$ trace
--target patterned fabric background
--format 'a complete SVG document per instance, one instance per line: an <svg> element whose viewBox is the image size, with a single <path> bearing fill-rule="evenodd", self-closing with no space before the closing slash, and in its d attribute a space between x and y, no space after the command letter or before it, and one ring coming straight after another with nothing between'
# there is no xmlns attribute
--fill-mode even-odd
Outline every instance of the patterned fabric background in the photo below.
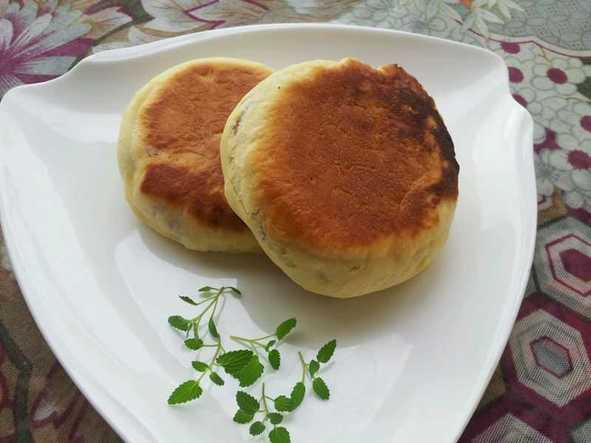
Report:
<svg viewBox="0 0 591 443"><path fill-rule="evenodd" d="M539 229L535 259L524 303L498 369L476 413L460 441L465 442L591 442L591 0L147 0L0 0L0 98L8 89L26 83L44 81L64 73L86 55L107 49L129 46L186 33L254 23L293 22L337 22L404 30L456 40L490 49L505 59L514 97L535 117L534 145L539 207ZM111 442L119 440L70 381L42 339L22 299L2 242L0 246L0 442L29 441Z"/></svg>

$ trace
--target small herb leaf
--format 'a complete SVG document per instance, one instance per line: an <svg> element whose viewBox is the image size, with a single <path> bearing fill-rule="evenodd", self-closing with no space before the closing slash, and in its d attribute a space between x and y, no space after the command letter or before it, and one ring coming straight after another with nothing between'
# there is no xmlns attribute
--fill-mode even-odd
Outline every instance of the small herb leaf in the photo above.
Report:
<svg viewBox="0 0 591 443"><path fill-rule="evenodd" d="M297 322L295 318L291 318L283 322L277 327L276 332L277 339L280 340L282 339L289 334L292 329L296 326Z"/></svg>
<svg viewBox="0 0 591 443"><path fill-rule="evenodd" d="M310 376L314 377L315 375L318 371L320 367L320 364L315 360L311 360L309 364L309 370Z"/></svg>
<svg viewBox="0 0 591 443"><path fill-rule="evenodd" d="M229 287L229 288L233 294L239 297L243 295L242 294L240 290L234 287Z"/></svg>
<svg viewBox="0 0 591 443"><path fill-rule="evenodd" d="M209 368L208 364L205 363L200 361L193 361L192 363L192 367L196 370L200 372L204 372L208 370Z"/></svg>
<svg viewBox="0 0 591 443"><path fill-rule="evenodd" d="M217 385L220 386L224 385L225 382L224 381L217 373L213 372L211 372L209 376L210 380Z"/></svg>
<svg viewBox="0 0 591 443"><path fill-rule="evenodd" d="M199 288L198 292L208 292L215 289L215 288L209 286L206 286Z"/></svg>
<svg viewBox="0 0 591 443"><path fill-rule="evenodd" d="M238 410L235 414L233 418L233 421L240 424L244 424L248 423L253 420L253 415L246 412L242 410Z"/></svg>
<svg viewBox="0 0 591 443"><path fill-rule="evenodd" d="M184 317L177 315L173 315L175 316L170 316L168 319L168 323L174 328L182 331L186 331L190 329L192 322L189 320L184 318Z"/></svg>
<svg viewBox="0 0 591 443"><path fill-rule="evenodd" d="M282 422L283 419L283 415L278 413L269 413L267 416L267 417L273 425L276 425Z"/></svg>
<svg viewBox="0 0 591 443"><path fill-rule="evenodd" d="M184 343L186 347L192 350L196 350L200 349L203 345L203 341L201 339L195 338L191 338L186 340L185 339Z"/></svg>
<svg viewBox="0 0 591 443"><path fill-rule="evenodd" d="M328 388L322 378L318 377L316 377L313 381L313 389L315 393L316 393L318 397L324 400L328 400L330 396L330 393Z"/></svg>
<svg viewBox="0 0 591 443"><path fill-rule="evenodd" d="M183 383L176 388L168 398L168 404L172 405L184 403L188 402L197 398L202 394L202 390L199 384L196 380L190 380Z"/></svg>
<svg viewBox="0 0 591 443"><path fill-rule="evenodd" d="M254 355L252 351L248 350L239 350L227 352L223 354L217 358L217 363L224 368L225 372L234 377L234 378L238 378L238 375L242 369L246 366Z"/></svg>
<svg viewBox="0 0 591 443"><path fill-rule="evenodd" d="M292 389L290 396L291 406L291 410L295 410L302 402L304 398L306 390L304 383L298 382Z"/></svg>
<svg viewBox="0 0 591 443"><path fill-rule="evenodd" d="M279 351L275 349L272 349L268 354L268 358L269 362L273 369L278 370L280 366L281 357Z"/></svg>
<svg viewBox="0 0 591 443"><path fill-rule="evenodd" d="M272 346L276 343L276 340L272 340L268 342L265 346L265 350L268 352Z"/></svg>
<svg viewBox="0 0 591 443"><path fill-rule="evenodd" d="M196 306L198 305L191 297L185 296L179 296L179 298L189 304Z"/></svg>
<svg viewBox="0 0 591 443"><path fill-rule="evenodd" d="M265 426L262 422L258 421L253 423L252 423L249 429L249 431L250 435L255 436L260 434L265 431Z"/></svg>
<svg viewBox="0 0 591 443"><path fill-rule="evenodd" d="M275 409L282 412L288 412L292 410L292 404L290 398L289 398L285 396L281 395L274 400Z"/></svg>
<svg viewBox="0 0 591 443"><path fill-rule="evenodd" d="M215 338L219 338L219 334L218 332L214 321L211 317L208 323L208 329L211 336Z"/></svg>
<svg viewBox="0 0 591 443"><path fill-rule="evenodd" d="M253 356L249 361L247 365L242 368L238 374L238 378L241 387L246 387L251 385L255 383L260 377L263 373L264 367L260 362L258 356Z"/></svg>
<svg viewBox="0 0 591 443"><path fill-rule="evenodd" d="M240 409L247 413L251 414L255 414L258 410L260 406L259 402L253 397L247 393L243 391L238 391L236 394L236 401Z"/></svg>
<svg viewBox="0 0 591 443"><path fill-rule="evenodd" d="M290 435L286 428L282 427L275 427L269 434L269 438L271 442L272 443L291 443L290 436Z"/></svg>
<svg viewBox="0 0 591 443"><path fill-rule="evenodd" d="M337 343L334 339L327 343L318 351L317 356L317 360L322 363L326 363L330 360L334 353L336 346Z"/></svg>

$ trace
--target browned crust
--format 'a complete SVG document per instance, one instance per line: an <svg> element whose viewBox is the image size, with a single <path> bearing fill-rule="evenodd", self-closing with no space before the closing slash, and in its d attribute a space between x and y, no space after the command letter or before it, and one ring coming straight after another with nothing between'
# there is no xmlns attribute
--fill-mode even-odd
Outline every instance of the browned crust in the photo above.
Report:
<svg viewBox="0 0 591 443"><path fill-rule="evenodd" d="M280 86L281 93L271 106L258 149L253 156L253 172L257 188L254 198L265 215L265 230L275 238L294 242L302 247L328 250L367 247L393 236L412 237L435 226L439 222L437 207L445 201L457 200L459 167L455 159L453 142L433 101L415 78L396 65L388 65L377 70L356 60L347 59L328 67L316 67L311 74Z"/></svg>
<svg viewBox="0 0 591 443"><path fill-rule="evenodd" d="M224 183L219 154L219 141L227 118L235 106L245 94L271 73L270 69L229 64L199 62L183 68L166 81L165 86L154 91L139 114L138 123L141 142L149 156L145 169L145 175L140 187L141 192L169 206L180 210L200 223L213 228L225 228L237 231L244 231L248 229L229 207L224 194Z"/></svg>

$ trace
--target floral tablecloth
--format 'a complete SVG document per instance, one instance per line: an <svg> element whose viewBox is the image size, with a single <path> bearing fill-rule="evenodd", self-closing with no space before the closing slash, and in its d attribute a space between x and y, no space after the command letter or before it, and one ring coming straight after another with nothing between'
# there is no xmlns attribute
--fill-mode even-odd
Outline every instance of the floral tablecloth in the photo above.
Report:
<svg viewBox="0 0 591 443"><path fill-rule="evenodd" d="M404 30L452 39L491 49L506 61L514 98L535 118L534 146L538 197L539 221L535 259L525 298L509 342L488 389L460 441L465 442L591 442L591 0L159 0L0 0L0 97L10 88L59 76L88 54L108 49L129 46L190 32L255 23L292 22L336 22ZM23 301L4 246L0 242L0 442L27 441L50 442L108 442L120 440L74 386L41 337Z"/></svg>

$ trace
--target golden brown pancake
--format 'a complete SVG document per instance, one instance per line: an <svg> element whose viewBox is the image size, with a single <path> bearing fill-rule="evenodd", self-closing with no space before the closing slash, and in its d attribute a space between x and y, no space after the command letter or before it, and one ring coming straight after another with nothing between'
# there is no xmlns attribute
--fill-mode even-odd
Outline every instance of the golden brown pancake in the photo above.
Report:
<svg viewBox="0 0 591 443"><path fill-rule="evenodd" d="M229 207L224 196L224 184L219 155L219 142L227 118L235 106L248 91L271 73L270 69L262 65L243 60L214 58L195 60L172 68L149 82L132 100L122 124L119 148L120 167L125 181L127 196L132 207L144 222L165 236L180 242L190 249L224 251L249 251L258 249L256 242L248 229Z"/></svg>
<svg viewBox="0 0 591 443"><path fill-rule="evenodd" d="M356 60L346 59L340 62L318 61L300 64L278 71L260 84L241 101L228 120L222 141L222 160L226 184L226 196L233 209L249 226L270 258L299 284L314 292L340 297L356 296L398 284L424 269L445 243L458 195L458 167L451 138L433 101L416 79L399 66L390 65L375 69Z"/></svg>

